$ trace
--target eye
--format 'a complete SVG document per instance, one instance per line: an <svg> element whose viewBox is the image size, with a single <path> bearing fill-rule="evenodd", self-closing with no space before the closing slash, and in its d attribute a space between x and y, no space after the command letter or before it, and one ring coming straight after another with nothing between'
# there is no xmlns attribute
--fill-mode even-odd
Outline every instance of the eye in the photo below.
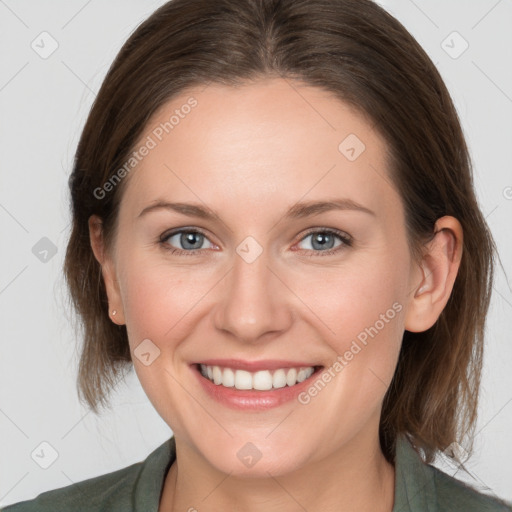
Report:
<svg viewBox="0 0 512 512"><path fill-rule="evenodd" d="M162 247L174 254L193 255L205 248L203 245L208 239L204 233L196 229L180 229L169 233L165 233L160 239L160 243ZM216 247L212 244L213 247Z"/></svg>
<svg viewBox="0 0 512 512"><path fill-rule="evenodd" d="M324 256L336 253L352 245L352 240L350 236L340 231L331 229L319 229L317 228L309 232L299 243L299 244L310 239L312 240L305 245L310 245L304 249L312 252L311 256ZM336 246L336 238L339 242Z"/></svg>
<svg viewBox="0 0 512 512"><path fill-rule="evenodd" d="M159 243L164 249L169 251L173 254L184 255L194 255L209 247L204 247L204 243L208 241L212 246L208 248L217 248L209 240L203 232L195 228L187 229L180 229L165 233L160 238ZM332 229L322 229L316 228L305 235L301 240L299 244L311 238L311 240L303 250L311 252L308 256L324 256L334 254L352 245L352 238L344 232Z"/></svg>

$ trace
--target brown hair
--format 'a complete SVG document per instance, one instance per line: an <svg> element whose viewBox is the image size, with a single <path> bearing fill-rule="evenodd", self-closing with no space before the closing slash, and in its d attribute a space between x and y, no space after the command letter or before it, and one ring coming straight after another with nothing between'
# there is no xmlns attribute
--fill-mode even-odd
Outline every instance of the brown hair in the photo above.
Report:
<svg viewBox="0 0 512 512"><path fill-rule="evenodd" d="M446 214L458 218L464 230L463 253L459 271L449 302L433 327L422 333L405 332L396 372L384 400L380 428L381 447L388 460L392 460L397 433L406 433L430 463L437 450L442 450L474 429L481 371L484 327L492 287L494 243L475 198L470 159L456 110L438 71L418 43L396 19L370 0L173 0L164 4L135 30L116 57L101 87L81 135L69 184L72 202L73 224L65 261L65 274L83 331L84 340L79 367L79 396L97 413L97 404L108 404L107 395L131 360L126 328L111 323L101 269L91 250L87 221L93 213L101 216L107 247L114 241L118 208L126 180L99 200L94 191L103 186L124 164L155 110L186 89L211 82L230 86L268 77L290 78L331 92L370 119L389 145L390 176L404 203L409 244L416 262L421 256L424 243L432 238L435 221Z"/></svg>

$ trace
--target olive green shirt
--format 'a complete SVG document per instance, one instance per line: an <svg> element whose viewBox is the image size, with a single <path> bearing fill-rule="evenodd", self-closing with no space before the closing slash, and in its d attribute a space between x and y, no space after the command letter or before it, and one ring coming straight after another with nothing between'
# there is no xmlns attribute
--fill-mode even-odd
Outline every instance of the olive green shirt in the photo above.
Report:
<svg viewBox="0 0 512 512"><path fill-rule="evenodd" d="M2 511L13 512L157 512L166 474L176 457L174 436L157 448L143 461L113 472L64 487L42 493L32 500L25 501L5 507ZM443 511L468 512L485 511L512 512L512 504L503 502L498 499L479 493L461 482L430 465L425 464L406 438L402 436L397 441L395 464L396 471L394 512L439 512Z"/></svg>

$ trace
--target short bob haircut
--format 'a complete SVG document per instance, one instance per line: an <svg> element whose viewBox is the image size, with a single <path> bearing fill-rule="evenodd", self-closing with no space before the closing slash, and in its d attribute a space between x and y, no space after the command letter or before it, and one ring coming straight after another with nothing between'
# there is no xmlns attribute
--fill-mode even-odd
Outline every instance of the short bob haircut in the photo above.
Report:
<svg viewBox="0 0 512 512"><path fill-rule="evenodd" d="M384 400L379 430L381 446L386 459L393 461L397 434L406 434L427 463L433 461L437 452L474 433L482 362L485 320L491 296L496 247L475 196L470 158L456 109L437 69L420 45L395 18L370 0L173 0L159 8L127 39L108 72L93 105L80 138L69 183L72 206L72 229L65 258L64 271L83 336L78 375L78 396L97 414L99 405L108 405L107 395L132 364L126 327L113 324L108 315L108 303L100 266L91 250L87 219L95 213L102 218L105 242L109 251L114 245L118 211L125 187L126 178L108 194L95 194L126 162L153 114L165 103L190 88L213 83L235 87L266 78L281 78L324 89L352 106L372 124L386 141L388 173L403 202L409 247L414 261L420 262L425 243L432 239L436 220L448 214L460 221L464 234L462 260L450 299L436 323L424 333L404 332L397 368ZM464 445L470 453L472 444L468 438Z"/></svg>

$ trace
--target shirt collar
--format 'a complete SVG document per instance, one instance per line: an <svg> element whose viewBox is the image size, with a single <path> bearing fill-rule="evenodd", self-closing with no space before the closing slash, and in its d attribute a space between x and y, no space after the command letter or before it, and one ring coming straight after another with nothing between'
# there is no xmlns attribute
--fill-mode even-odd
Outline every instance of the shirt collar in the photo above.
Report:
<svg viewBox="0 0 512 512"><path fill-rule="evenodd" d="M396 445L395 468L395 503L392 512L437 512L435 485L434 480L434 472L431 466L424 463L420 456L415 450L405 435L402 434L397 437Z"/></svg>
<svg viewBox="0 0 512 512"><path fill-rule="evenodd" d="M133 512L157 512L166 475L176 456L175 438L173 436L149 454L143 464L134 487L133 496Z"/></svg>

